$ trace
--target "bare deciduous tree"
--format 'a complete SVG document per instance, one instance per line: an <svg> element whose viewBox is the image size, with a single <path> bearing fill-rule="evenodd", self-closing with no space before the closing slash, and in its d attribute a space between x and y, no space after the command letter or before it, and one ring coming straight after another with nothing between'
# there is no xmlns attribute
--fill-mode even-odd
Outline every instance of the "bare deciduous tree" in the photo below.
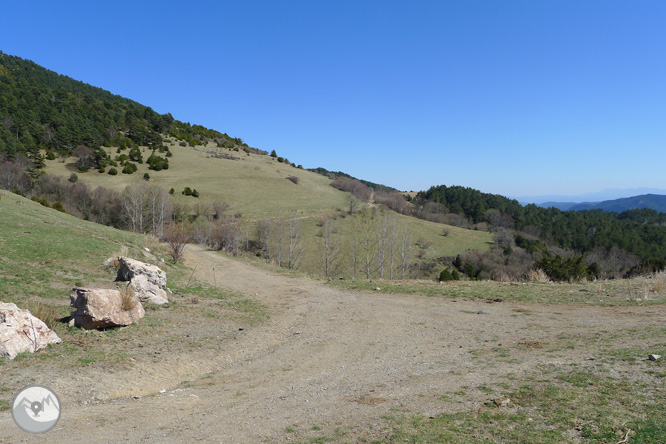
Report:
<svg viewBox="0 0 666 444"><path fill-rule="evenodd" d="M413 254L413 240L411 235L404 227L400 233L398 237L398 253L400 261L401 278L406 279L408 270L412 260Z"/></svg>
<svg viewBox="0 0 666 444"><path fill-rule="evenodd" d="M298 265L303 251L302 240L302 232L300 222L296 217L293 217L288 220L288 233L287 264L287 268L292 269Z"/></svg>
<svg viewBox="0 0 666 444"><path fill-rule="evenodd" d="M122 196L122 202L124 214L128 221L128 226L131 231L138 232L143 232L144 228L144 219L146 203L145 197L147 193L147 186L143 183L132 185L133 186L127 186Z"/></svg>
<svg viewBox="0 0 666 444"><path fill-rule="evenodd" d="M181 260L184 249L191 236L188 228L182 223L172 223L166 226L163 233L162 240L168 243L171 250L173 260L177 263Z"/></svg>
<svg viewBox="0 0 666 444"><path fill-rule="evenodd" d="M339 271L340 262L339 259L340 245L339 234L336 221L331 218L328 218L323 221L318 235L320 239L319 244L319 255L324 275L328 277L336 276Z"/></svg>

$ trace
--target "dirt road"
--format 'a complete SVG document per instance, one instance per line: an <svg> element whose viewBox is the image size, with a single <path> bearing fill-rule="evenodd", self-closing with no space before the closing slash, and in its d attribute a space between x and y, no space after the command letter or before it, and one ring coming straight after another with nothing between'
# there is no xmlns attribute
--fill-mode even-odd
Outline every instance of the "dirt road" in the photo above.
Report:
<svg viewBox="0 0 666 444"><path fill-rule="evenodd" d="M48 382L59 393L63 406L62 419L47 436L30 436L14 426L9 412L0 416L0 442L99 443L143 442L166 443L201 442L222 443L290 442L297 430L303 436L313 433L342 436L341 441L355 442L360 437L382 437L382 417L397 410L435 415L444 411L466 410L481 404L489 396L484 387L509 377L514 380L538 371L539 365L561 365L588 360L590 350L581 347L552 349L554 335L568 335L580 344L591 338L635 325L663 322L663 307L613 308L529 305L506 302L493 303L368 292L345 292L308 279L285 277L220 255L197 246L187 246L185 264L198 268L194 278L213 283L212 264L216 269L215 285L246 294L268 306L271 317L258 325L230 331L229 326L194 318L190 321L205 322L210 338L221 337L220 346L191 353L177 352L152 366L143 366L109 374L81 371L74 381L66 382L69 374ZM93 403L85 401L86 393L100 393ZM463 391L465 396L452 402L450 395Z"/></svg>

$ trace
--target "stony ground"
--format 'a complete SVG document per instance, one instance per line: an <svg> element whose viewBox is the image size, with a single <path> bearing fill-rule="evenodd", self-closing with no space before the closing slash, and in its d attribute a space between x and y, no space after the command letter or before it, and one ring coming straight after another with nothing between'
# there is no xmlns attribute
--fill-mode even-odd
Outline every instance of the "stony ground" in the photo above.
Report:
<svg viewBox="0 0 666 444"><path fill-rule="evenodd" d="M493 303L368 292L347 292L312 280L284 276L189 245L184 262L195 270L194 279L248 295L265 305L270 317L253 325L201 317L205 301L192 308L190 320L173 319L165 327L172 340L155 345L132 340L126 346L134 350L146 350L153 358L119 368L76 367L67 372L54 371L35 376L33 381L54 388L63 403L61 421L46 435L27 435L14 426L9 410L0 414L0 442L99 443L149 442L160 443L206 442L219 443L289 442L322 435L346 443L383 438L388 414L403 411L433 415L476 408L489 398L484 388L499 381L517 381L536 372L544 365L586 364L597 357L599 338L608 338L607 346L632 342L622 333L632 329L662 326L666 315L666 306L628 307L584 307L573 305L543 305L509 302Z"/></svg>

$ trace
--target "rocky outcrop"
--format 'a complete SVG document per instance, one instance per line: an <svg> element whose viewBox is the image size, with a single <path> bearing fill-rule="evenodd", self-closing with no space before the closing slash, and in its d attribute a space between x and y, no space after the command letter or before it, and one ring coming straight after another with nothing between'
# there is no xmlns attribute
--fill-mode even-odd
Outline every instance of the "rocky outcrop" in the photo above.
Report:
<svg viewBox="0 0 666 444"><path fill-rule="evenodd" d="M75 287L72 291L70 298L70 305L77 310L71 313L70 326L77 326L87 329L97 329L129 325L134 322L138 322L145 314L143 306L131 296L125 299L119 290L84 288Z"/></svg>
<svg viewBox="0 0 666 444"><path fill-rule="evenodd" d="M133 259L120 256L118 260L119 267L116 281L130 281L137 276L142 275L146 277L147 281L155 285L162 290L166 290L166 273L159 268L158 266L144 263Z"/></svg>
<svg viewBox="0 0 666 444"><path fill-rule="evenodd" d="M132 291L136 298L143 303L151 303L161 305L168 303L167 293L156 285L148 280L148 278L144 275L136 275L130 282L127 288Z"/></svg>
<svg viewBox="0 0 666 444"><path fill-rule="evenodd" d="M60 343L61 339L43 322L39 319L35 317L27 310L21 309L12 303L6 303L0 302L0 356L6 356L13 360L18 353L25 352L35 352L44 348L51 343Z"/></svg>

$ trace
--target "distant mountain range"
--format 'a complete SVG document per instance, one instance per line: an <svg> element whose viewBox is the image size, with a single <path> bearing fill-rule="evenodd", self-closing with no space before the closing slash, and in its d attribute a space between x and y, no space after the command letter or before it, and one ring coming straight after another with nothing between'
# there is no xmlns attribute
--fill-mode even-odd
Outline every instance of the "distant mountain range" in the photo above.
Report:
<svg viewBox="0 0 666 444"><path fill-rule="evenodd" d="M620 189L605 189L601 191L576 195L555 195L525 196L513 197L523 205L533 203L542 206L554 206L560 208L558 205L566 206L567 204L571 204L567 209L576 204L581 203L598 203L604 201L626 198L649 194L666 195L666 189L649 188L643 187L644 188Z"/></svg>
<svg viewBox="0 0 666 444"><path fill-rule="evenodd" d="M606 211L621 212L633 209L652 209L661 212L666 212L666 195L658 194L645 194L624 198L609 200L598 202L585 202L581 203L575 202L547 202L539 203L538 206L543 207L554 207L564 211L571 210L576 211L598 209Z"/></svg>

